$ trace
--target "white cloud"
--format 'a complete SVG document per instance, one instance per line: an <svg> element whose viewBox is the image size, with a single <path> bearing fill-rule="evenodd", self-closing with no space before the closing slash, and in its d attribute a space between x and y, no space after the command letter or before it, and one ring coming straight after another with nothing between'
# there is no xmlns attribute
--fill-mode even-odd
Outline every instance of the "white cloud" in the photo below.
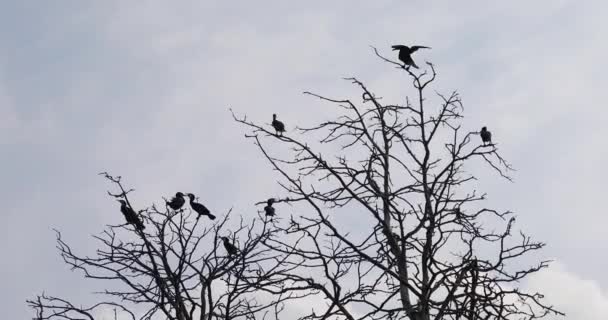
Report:
<svg viewBox="0 0 608 320"><path fill-rule="evenodd" d="M465 126L477 128L479 122L488 122L506 155L518 169L515 186L497 183L494 177L479 181L479 190L488 191L493 203L522 213L518 222L538 238L548 240L550 250L571 267L571 271L553 270L530 285L550 286L552 277L574 282L606 301L598 285L608 283L604 270L578 260L582 248L606 249L605 216L593 199L600 198L606 176L605 125L605 67L602 62L608 48L604 40L606 2L592 1L581 7L575 0L537 3L519 1L491 4L481 1L468 5L415 2L377 1L358 6L346 1L286 5L278 0L271 4L187 1L179 3L107 1L88 8L57 8L40 19L19 19L2 30L22 30L13 42L3 41L3 62L12 72L4 72L0 80L0 143L11 142L23 149L13 161L3 162L2 173L11 174L10 190L25 190L9 201L5 235L21 234L20 241L3 241L0 250L49 259L48 246L37 245L51 241L52 233L26 235L14 226L46 231L50 222L68 231L76 241L117 218L116 203L103 197L107 184L94 175L103 168L124 176L128 185L137 188L135 203L142 205L183 188L194 191L220 213L233 205L246 214L253 213L252 203L270 194L278 195L274 174L229 115L227 107L266 124L275 111L291 128L323 119L336 108L300 94L305 89L337 97L348 97L354 90L340 77L356 75L387 101L403 102L403 77L374 57L367 45L372 44L391 55L389 44L416 42L434 47L416 58L436 62L440 72L436 88L443 92L458 88L465 104ZM7 286L20 289L4 300L13 306L44 286L59 286L56 282L8 280ZM0 266L0 272L21 273L22 264ZM589 270L588 281L581 280L571 273ZM21 310L9 311L9 318L23 318ZM47 272L64 274L65 269L54 265ZM60 286L66 290L82 286L73 282ZM48 203L63 205L49 213ZM4 9L0 16L18 14ZM69 203L61 203L62 197L70 197Z"/></svg>
<svg viewBox="0 0 608 320"><path fill-rule="evenodd" d="M534 291L537 290L545 295L547 301L554 305L559 310L566 313L566 319L571 320L603 320L608 319L608 294L604 288L601 288L598 282L581 276L566 269L565 266L559 263L553 263L551 267L540 272L531 277L527 283L528 290Z"/></svg>

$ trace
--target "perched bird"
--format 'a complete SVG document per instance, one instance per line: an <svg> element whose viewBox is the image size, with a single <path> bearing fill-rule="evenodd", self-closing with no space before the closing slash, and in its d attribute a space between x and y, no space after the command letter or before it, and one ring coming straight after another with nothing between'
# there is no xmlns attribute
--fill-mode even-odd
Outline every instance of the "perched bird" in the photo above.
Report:
<svg viewBox="0 0 608 320"><path fill-rule="evenodd" d="M195 195L191 193L188 193L189 201L191 208L198 213L198 215L197 219L204 215L205 216L209 217L209 219L214 220L216 217L212 214L210 212L205 206L199 203L195 202L194 203L195 197Z"/></svg>
<svg viewBox="0 0 608 320"><path fill-rule="evenodd" d="M276 132L276 134L282 135L283 132L285 132L285 127L284 123L278 120L276 114L273 114L273 119L272 123L271 123Z"/></svg>
<svg viewBox="0 0 608 320"><path fill-rule="evenodd" d="M481 128L480 135L484 146L487 144L492 145L492 143L491 139L492 135L490 131L489 132L485 126Z"/></svg>
<svg viewBox="0 0 608 320"><path fill-rule="evenodd" d="M136 228L137 229L141 231L141 230L145 229L145 227L135 211L127 205L127 203L123 200L119 200L117 201L121 203L121 211L126 219L127 223L133 224Z"/></svg>
<svg viewBox="0 0 608 320"><path fill-rule="evenodd" d="M267 200L267 206L264 207L265 215L271 217L271 218L275 216L275 208L272 207L272 206L275 201L275 199L273 198L271 198Z"/></svg>
<svg viewBox="0 0 608 320"><path fill-rule="evenodd" d="M180 192L177 192L175 196L169 201L165 203L172 209L175 210L179 210L185 203L185 201L184 194Z"/></svg>
<svg viewBox="0 0 608 320"><path fill-rule="evenodd" d="M398 57L404 64L404 68L407 66L413 66L414 68L418 68L418 67L411 57L411 53L412 54L419 49L423 48L430 49L430 47L422 46L414 46L410 47L403 45L393 45L392 48L394 50L399 50L399 54Z"/></svg>
<svg viewBox="0 0 608 320"><path fill-rule="evenodd" d="M230 256L237 254L237 248L231 243L227 237L222 237L220 238L224 241L223 242L224 247Z"/></svg>

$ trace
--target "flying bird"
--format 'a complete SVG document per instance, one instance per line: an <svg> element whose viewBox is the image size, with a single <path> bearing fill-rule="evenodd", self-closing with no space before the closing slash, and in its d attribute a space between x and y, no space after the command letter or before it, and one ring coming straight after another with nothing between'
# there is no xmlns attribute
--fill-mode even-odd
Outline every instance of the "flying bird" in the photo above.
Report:
<svg viewBox="0 0 608 320"><path fill-rule="evenodd" d="M223 241L223 245L226 250L230 256L237 254L237 248L231 243L227 237L221 237L221 238Z"/></svg>
<svg viewBox="0 0 608 320"><path fill-rule="evenodd" d="M180 192L177 192L175 196L169 201L165 203L172 209L175 210L179 210L185 203L185 201L184 194Z"/></svg>
<svg viewBox="0 0 608 320"><path fill-rule="evenodd" d="M283 132L285 132L285 127L284 123L278 120L277 119L277 115L275 114L273 114L273 119L272 123L271 123L276 132L276 134L282 135Z"/></svg>
<svg viewBox="0 0 608 320"><path fill-rule="evenodd" d="M491 142L492 135L490 131L489 132L485 126L481 128L480 135L484 146L488 144L491 145L492 145L492 140Z"/></svg>
<svg viewBox="0 0 608 320"><path fill-rule="evenodd" d="M399 50L399 53L398 57L404 64L404 68L407 66L413 66L413 67L418 69L418 67L411 57L412 54L419 49L423 48L427 49L431 49L430 47L422 46L414 46L410 47L403 45L393 45L392 48L394 50Z"/></svg>
<svg viewBox="0 0 608 320"><path fill-rule="evenodd" d="M267 200L267 206L264 207L265 215L271 217L271 218L275 216L275 208L272 207L272 206L275 201L275 199L273 198L271 198Z"/></svg>
<svg viewBox="0 0 608 320"><path fill-rule="evenodd" d="M145 229L145 227L135 211L130 207L128 206L124 200L119 200L117 201L121 203L121 211L126 219L127 223L132 224L137 228L135 229L141 230Z"/></svg>
<svg viewBox="0 0 608 320"><path fill-rule="evenodd" d="M194 203L195 197L195 195L191 193L188 193L189 201L191 208L198 213L198 215L197 219L204 215L205 216L209 217L209 219L213 220L217 218L212 214L210 212L205 206L199 203L195 202Z"/></svg>

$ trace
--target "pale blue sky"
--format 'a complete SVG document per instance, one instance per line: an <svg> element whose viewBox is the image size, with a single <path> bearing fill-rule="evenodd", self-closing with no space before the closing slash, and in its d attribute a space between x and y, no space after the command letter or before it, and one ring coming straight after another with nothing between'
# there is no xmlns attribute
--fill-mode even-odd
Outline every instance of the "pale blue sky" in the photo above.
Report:
<svg viewBox="0 0 608 320"><path fill-rule="evenodd" d="M310 124L323 119L327 106L300 93L306 89L341 97L356 94L342 76L358 76L383 97L401 99L402 76L376 58L368 47L374 45L389 56L392 43L429 45L434 49L417 53L416 61L432 60L439 70L438 91L459 90L466 108L466 125L475 130L482 122L491 128L505 156L516 166L515 185L503 182L480 170L480 187L487 191L492 206L517 211L519 227L549 244L544 254L558 261L555 268L530 282L548 293L574 320L602 320L608 318L607 234L604 229L608 222L603 203L608 159L606 118L607 26L605 1L513 1L491 5L486 0L443 4L420 1L310 1L287 5L285 1L244 2L208 1L22 1L0 1L0 193L4 206L0 237L2 287L0 301L5 319L23 319L31 317L24 300L42 291L76 297L91 289L62 264L54 248L53 226L59 229L82 250L95 249L88 236L117 219L116 203L104 196L108 185L96 173L105 170L124 176L128 184L137 188L137 203L143 206L179 190L197 190L212 208L222 211L233 206L246 215L252 213L252 203L262 197L259 191L278 192L275 176L230 117L228 106L264 123L274 111L293 128L295 123ZM582 301L595 301L590 307Z"/></svg>

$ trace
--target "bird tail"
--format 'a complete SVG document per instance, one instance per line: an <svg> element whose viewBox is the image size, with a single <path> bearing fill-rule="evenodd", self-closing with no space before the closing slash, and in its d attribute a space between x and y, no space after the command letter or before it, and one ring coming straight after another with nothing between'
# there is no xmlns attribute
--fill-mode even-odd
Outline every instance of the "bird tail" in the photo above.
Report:
<svg viewBox="0 0 608 320"><path fill-rule="evenodd" d="M204 213L202 214L198 214L197 218L196 218L197 220L200 219L201 216L206 216L211 220L215 220L216 218L216 216L210 213Z"/></svg>

